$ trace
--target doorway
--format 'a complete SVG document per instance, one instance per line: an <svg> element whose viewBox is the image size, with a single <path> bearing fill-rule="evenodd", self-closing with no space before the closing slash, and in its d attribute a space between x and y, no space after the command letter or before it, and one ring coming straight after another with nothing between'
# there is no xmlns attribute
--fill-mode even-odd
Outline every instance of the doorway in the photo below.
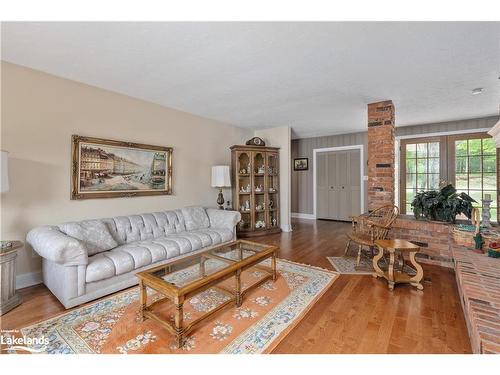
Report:
<svg viewBox="0 0 500 375"><path fill-rule="evenodd" d="M360 146L351 146L314 150L314 203L315 215L317 219L323 219L343 221L350 221L350 216L358 215L363 212L364 208L362 183L363 151L361 144Z"/></svg>

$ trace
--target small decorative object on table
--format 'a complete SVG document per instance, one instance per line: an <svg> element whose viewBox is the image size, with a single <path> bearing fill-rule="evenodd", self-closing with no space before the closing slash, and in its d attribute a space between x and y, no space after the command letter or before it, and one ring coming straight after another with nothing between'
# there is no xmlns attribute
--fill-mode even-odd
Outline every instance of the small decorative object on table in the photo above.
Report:
<svg viewBox="0 0 500 375"><path fill-rule="evenodd" d="M264 221L262 220L257 220L255 223L255 227L256 229L265 228L266 225Z"/></svg>
<svg viewBox="0 0 500 375"><path fill-rule="evenodd" d="M489 248L487 254L489 257L496 258L500 258L500 242L492 242L491 244L490 242Z"/></svg>
<svg viewBox="0 0 500 375"><path fill-rule="evenodd" d="M491 227L490 219L491 219L490 205L492 204L491 194L485 194L483 199L482 200L482 226L489 228Z"/></svg>
<svg viewBox="0 0 500 375"><path fill-rule="evenodd" d="M0 315L3 315L17 306L21 303L21 297L16 291L16 278L15 272L17 253L17 249L21 248L24 244L20 241L2 241L2 247L0 250L0 273L1 277L0 294ZM10 242L10 246L6 245Z"/></svg>
<svg viewBox="0 0 500 375"><path fill-rule="evenodd" d="M230 171L229 166L225 166L213 166L212 169L212 179L211 177L212 187L219 188L219 192L217 202L219 209L224 209L223 205L225 201L222 192L222 187L231 187L230 175Z"/></svg>
<svg viewBox="0 0 500 375"><path fill-rule="evenodd" d="M228 199L226 202L226 210L232 210L231 203Z"/></svg>
<svg viewBox="0 0 500 375"><path fill-rule="evenodd" d="M475 252L476 252L483 254L482 247L484 243L480 231L481 222L480 224L480 214L478 209L477 208L473 208L471 218L472 225L475 227L474 235L473 240L474 238L474 246Z"/></svg>
<svg viewBox="0 0 500 375"><path fill-rule="evenodd" d="M246 145L259 146L265 146L265 142L260 138L258 137L254 137L252 138L246 142Z"/></svg>

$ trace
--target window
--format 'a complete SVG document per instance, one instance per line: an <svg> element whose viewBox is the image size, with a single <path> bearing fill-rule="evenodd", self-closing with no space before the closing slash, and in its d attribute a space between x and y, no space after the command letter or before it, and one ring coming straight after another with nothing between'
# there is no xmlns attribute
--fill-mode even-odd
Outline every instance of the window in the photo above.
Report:
<svg viewBox="0 0 500 375"><path fill-rule="evenodd" d="M477 207L482 207L481 200L488 194L491 198L491 217L493 221L498 221L498 152L492 138L485 133L468 134L427 138L406 139L401 141L400 153L401 157L400 164L400 204L402 213L412 214L411 203L417 192L437 189L441 183L452 183L459 192L465 192L478 202L473 205Z"/></svg>
<svg viewBox="0 0 500 375"><path fill-rule="evenodd" d="M455 182L455 186L459 192L465 192L478 202L473 204L476 208L482 206L481 200L488 194L492 201L491 206L491 218L496 221L498 214L498 189L497 166L497 151L494 142L492 138L485 138L478 135L474 135L469 137L449 137L450 151L453 155L452 169L450 167L450 179Z"/></svg>

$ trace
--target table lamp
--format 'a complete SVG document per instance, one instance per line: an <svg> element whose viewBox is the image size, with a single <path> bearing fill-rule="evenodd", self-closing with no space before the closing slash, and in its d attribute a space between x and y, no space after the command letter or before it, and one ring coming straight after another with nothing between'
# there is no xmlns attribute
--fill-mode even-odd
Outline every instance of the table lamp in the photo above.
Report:
<svg viewBox="0 0 500 375"><path fill-rule="evenodd" d="M225 201L222 192L222 188L227 187L231 187L230 175L230 171L229 166L220 165L218 166L213 166L212 168L211 183L212 187L220 188L218 195L217 202L219 209L224 209L223 205Z"/></svg>

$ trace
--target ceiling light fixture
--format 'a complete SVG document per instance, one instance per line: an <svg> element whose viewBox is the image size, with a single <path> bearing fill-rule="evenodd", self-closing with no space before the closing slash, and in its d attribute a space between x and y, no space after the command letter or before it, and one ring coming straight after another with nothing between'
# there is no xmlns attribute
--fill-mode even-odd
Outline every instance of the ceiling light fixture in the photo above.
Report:
<svg viewBox="0 0 500 375"><path fill-rule="evenodd" d="M483 88L476 88L472 90L472 95L477 95L483 93Z"/></svg>

